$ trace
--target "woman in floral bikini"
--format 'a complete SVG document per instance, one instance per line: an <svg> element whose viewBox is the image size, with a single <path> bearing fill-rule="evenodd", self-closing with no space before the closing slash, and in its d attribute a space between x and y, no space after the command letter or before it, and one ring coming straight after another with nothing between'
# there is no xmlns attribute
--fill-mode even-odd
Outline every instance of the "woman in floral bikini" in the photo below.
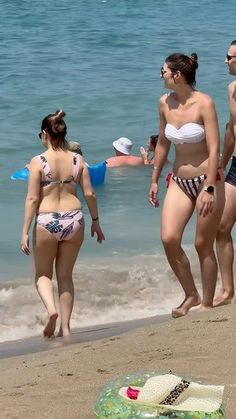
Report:
<svg viewBox="0 0 236 419"><path fill-rule="evenodd" d="M61 323L58 336L68 336L70 332L70 319L73 307L74 293L72 274L74 265L84 238L84 221L81 204L76 192L77 183L80 183L92 219L91 236L97 235L97 240L100 244L105 238L99 224L99 220L96 197L91 185L87 167L80 155L69 151L66 136L67 128L63 118L66 114L62 110L47 116L43 119L39 136L46 149L46 152L32 159L30 165L30 172L27 197L25 203L25 210L21 242L21 249L26 255L30 255L29 240L29 232L32 220L36 216L33 234L33 249L35 269L35 281L38 292L48 312L49 319L44 331L46 338L54 335L58 314L55 303L52 282L54 261L58 288Z"/></svg>

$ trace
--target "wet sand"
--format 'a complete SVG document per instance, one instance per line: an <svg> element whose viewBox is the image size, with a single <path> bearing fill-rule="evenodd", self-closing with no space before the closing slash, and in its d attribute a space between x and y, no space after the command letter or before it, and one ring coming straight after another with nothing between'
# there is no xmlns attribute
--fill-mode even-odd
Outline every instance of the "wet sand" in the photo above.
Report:
<svg viewBox="0 0 236 419"><path fill-rule="evenodd" d="M182 375L189 376L206 384L225 385L224 400L226 419L236 419L236 304L216 308L205 313L194 312L183 318L171 320L156 318L86 329L73 333L71 341L60 339L45 341L41 338L34 338L0 345L0 393L1 419L55 419L75 419L94 418L93 409L96 397L102 386L113 379L137 372L152 371L171 372Z"/></svg>

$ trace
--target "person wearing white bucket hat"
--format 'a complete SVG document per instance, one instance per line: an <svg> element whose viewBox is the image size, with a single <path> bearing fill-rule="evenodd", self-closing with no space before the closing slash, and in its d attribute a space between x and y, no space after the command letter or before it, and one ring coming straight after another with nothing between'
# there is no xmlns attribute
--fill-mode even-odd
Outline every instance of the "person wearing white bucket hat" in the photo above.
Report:
<svg viewBox="0 0 236 419"><path fill-rule="evenodd" d="M126 166L136 166L143 165L143 158L138 156L131 155L131 151L132 149L133 143L129 138L125 137L121 137L119 138L113 142L113 146L116 154L114 157L110 157L106 159L107 167L113 168L117 167Z"/></svg>
<svg viewBox="0 0 236 419"><path fill-rule="evenodd" d="M125 137L120 137L120 138L116 140L113 142L113 146L117 152L118 151L122 155L129 155L131 154L131 150L133 145L133 142L129 139Z"/></svg>

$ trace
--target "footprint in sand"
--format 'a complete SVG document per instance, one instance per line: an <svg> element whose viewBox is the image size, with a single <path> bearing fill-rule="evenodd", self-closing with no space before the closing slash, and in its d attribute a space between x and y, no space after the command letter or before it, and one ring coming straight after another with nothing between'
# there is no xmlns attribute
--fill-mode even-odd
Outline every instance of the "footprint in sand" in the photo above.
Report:
<svg viewBox="0 0 236 419"><path fill-rule="evenodd" d="M215 323L220 322L224 322L228 321L228 318L221 318L221 319L207 320L207 322L214 322Z"/></svg>

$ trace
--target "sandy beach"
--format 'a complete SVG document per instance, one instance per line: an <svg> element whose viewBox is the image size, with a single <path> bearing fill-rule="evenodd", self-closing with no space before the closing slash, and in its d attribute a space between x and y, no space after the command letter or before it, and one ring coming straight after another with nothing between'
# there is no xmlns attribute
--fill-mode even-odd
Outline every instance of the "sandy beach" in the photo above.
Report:
<svg viewBox="0 0 236 419"><path fill-rule="evenodd" d="M225 415L226 419L234 419L236 415L236 326L235 303L227 306L218 308L205 313L191 313L187 317L168 321L158 324L135 323L127 326L136 328L128 331L124 328L115 332L113 328L105 334L100 330L96 336L96 330L90 334L97 340L88 339L81 342L61 346L60 340L54 340L47 352L42 344L41 352L26 354L12 357L12 347L9 351L10 358L1 358L0 363L0 393L1 419L44 419L77 419L94 418L93 409L96 397L103 385L115 378L140 371L156 371L167 372L171 369L173 373L189 376L206 384L225 385L224 399ZM113 333L117 336L106 336Z"/></svg>

